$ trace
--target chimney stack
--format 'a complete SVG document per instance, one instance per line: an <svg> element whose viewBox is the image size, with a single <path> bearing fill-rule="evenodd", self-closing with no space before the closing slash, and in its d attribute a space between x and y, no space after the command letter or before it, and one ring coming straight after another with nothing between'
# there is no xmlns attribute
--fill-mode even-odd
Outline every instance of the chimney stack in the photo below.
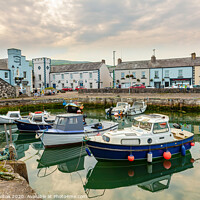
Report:
<svg viewBox="0 0 200 200"><path fill-rule="evenodd" d="M105 63L105 60L103 59L102 58L102 63L106 64Z"/></svg>
<svg viewBox="0 0 200 200"><path fill-rule="evenodd" d="M120 58L118 58L118 65L122 63L122 59Z"/></svg>
<svg viewBox="0 0 200 200"><path fill-rule="evenodd" d="M194 60L196 59L196 53L195 52L191 54L191 59Z"/></svg>
<svg viewBox="0 0 200 200"><path fill-rule="evenodd" d="M151 58L151 62L154 63L156 63L156 58L154 54Z"/></svg>

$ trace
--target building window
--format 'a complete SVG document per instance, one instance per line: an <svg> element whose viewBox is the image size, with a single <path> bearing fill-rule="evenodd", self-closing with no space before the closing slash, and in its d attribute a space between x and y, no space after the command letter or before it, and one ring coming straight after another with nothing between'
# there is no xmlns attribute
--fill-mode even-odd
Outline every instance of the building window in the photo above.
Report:
<svg viewBox="0 0 200 200"><path fill-rule="evenodd" d="M64 88L64 83L62 83L62 88Z"/></svg>
<svg viewBox="0 0 200 200"><path fill-rule="evenodd" d="M55 75L53 75L53 80L55 80Z"/></svg>
<svg viewBox="0 0 200 200"><path fill-rule="evenodd" d="M46 68L48 71L49 67L49 66L47 66Z"/></svg>
<svg viewBox="0 0 200 200"><path fill-rule="evenodd" d="M85 83L87 83L87 80L85 80Z"/></svg>
<svg viewBox="0 0 200 200"><path fill-rule="evenodd" d="M8 72L5 72L5 78L8 78Z"/></svg>
<svg viewBox="0 0 200 200"><path fill-rule="evenodd" d="M39 84L39 88L41 88L41 84Z"/></svg>
<svg viewBox="0 0 200 200"><path fill-rule="evenodd" d="M121 78L125 78L125 73L123 72L121 72Z"/></svg>
<svg viewBox="0 0 200 200"><path fill-rule="evenodd" d="M90 83L90 89L92 89L92 83Z"/></svg>
<svg viewBox="0 0 200 200"><path fill-rule="evenodd" d="M82 73L80 73L80 79L84 78L83 77Z"/></svg>
<svg viewBox="0 0 200 200"><path fill-rule="evenodd" d="M142 78L145 78L145 71L142 71Z"/></svg>
<svg viewBox="0 0 200 200"><path fill-rule="evenodd" d="M66 80L66 83L68 83L68 80Z"/></svg>
<svg viewBox="0 0 200 200"><path fill-rule="evenodd" d="M165 77L169 77L169 70L165 70Z"/></svg>
<svg viewBox="0 0 200 200"><path fill-rule="evenodd" d="M90 71L89 76L89 78L92 79L92 73Z"/></svg>
<svg viewBox="0 0 200 200"><path fill-rule="evenodd" d="M39 71L41 68L39 65L38 67Z"/></svg>
<svg viewBox="0 0 200 200"><path fill-rule="evenodd" d="M70 77L72 80L73 78L73 74L71 72Z"/></svg>
<svg viewBox="0 0 200 200"><path fill-rule="evenodd" d="M183 70L178 70L178 76L181 77L183 76Z"/></svg>
<svg viewBox="0 0 200 200"><path fill-rule="evenodd" d="M39 80L41 80L41 75L39 75Z"/></svg>
<svg viewBox="0 0 200 200"><path fill-rule="evenodd" d="M134 72L132 74L134 79L135 77L136 79L136 72Z"/></svg>
<svg viewBox="0 0 200 200"><path fill-rule="evenodd" d="M64 79L64 74L61 74L61 79Z"/></svg>
<svg viewBox="0 0 200 200"><path fill-rule="evenodd" d="M145 87L145 83L141 83L144 85Z"/></svg>
<svg viewBox="0 0 200 200"><path fill-rule="evenodd" d="M155 71L155 77L153 78L159 78L159 71Z"/></svg>
<svg viewBox="0 0 200 200"><path fill-rule="evenodd" d="M26 71L23 72L23 77L26 78L27 78L26 75Z"/></svg>

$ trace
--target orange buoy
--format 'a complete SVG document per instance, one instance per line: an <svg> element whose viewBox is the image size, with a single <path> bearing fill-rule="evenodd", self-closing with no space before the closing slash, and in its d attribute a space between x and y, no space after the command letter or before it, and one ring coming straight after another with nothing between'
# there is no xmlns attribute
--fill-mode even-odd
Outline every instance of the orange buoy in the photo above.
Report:
<svg viewBox="0 0 200 200"><path fill-rule="evenodd" d="M167 160L169 160L171 158L171 154L167 149L167 151L163 153L163 157Z"/></svg>
<svg viewBox="0 0 200 200"><path fill-rule="evenodd" d="M133 160L134 162L134 156L131 154L132 155L128 156L128 160L132 162Z"/></svg>
<svg viewBox="0 0 200 200"><path fill-rule="evenodd" d="M134 171L130 169L128 172L129 177L133 177L134 175Z"/></svg>
<svg viewBox="0 0 200 200"><path fill-rule="evenodd" d="M190 160L191 163L194 163L195 161L194 157L193 159L192 157Z"/></svg>
<svg viewBox="0 0 200 200"><path fill-rule="evenodd" d="M192 145L190 146L195 146L195 143L193 142L189 143Z"/></svg>
<svg viewBox="0 0 200 200"><path fill-rule="evenodd" d="M163 163L164 168L166 169L170 169L171 167L171 162L169 160L165 160Z"/></svg>
<svg viewBox="0 0 200 200"><path fill-rule="evenodd" d="M99 133L95 136L101 136L101 134Z"/></svg>

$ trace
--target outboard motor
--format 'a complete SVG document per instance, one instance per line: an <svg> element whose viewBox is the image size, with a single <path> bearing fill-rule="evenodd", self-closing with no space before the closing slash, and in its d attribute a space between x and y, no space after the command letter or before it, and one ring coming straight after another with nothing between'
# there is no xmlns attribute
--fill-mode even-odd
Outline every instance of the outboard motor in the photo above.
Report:
<svg viewBox="0 0 200 200"><path fill-rule="evenodd" d="M175 123L174 122L173 127L177 129L181 129L181 125L177 123Z"/></svg>
<svg viewBox="0 0 200 200"><path fill-rule="evenodd" d="M111 116L111 114L113 107L110 107L108 111L109 116Z"/></svg>

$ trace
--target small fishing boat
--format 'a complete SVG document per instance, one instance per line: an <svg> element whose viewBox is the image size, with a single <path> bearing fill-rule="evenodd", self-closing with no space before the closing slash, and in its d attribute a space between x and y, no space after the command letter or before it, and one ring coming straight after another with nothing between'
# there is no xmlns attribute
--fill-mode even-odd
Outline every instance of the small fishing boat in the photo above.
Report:
<svg viewBox="0 0 200 200"><path fill-rule="evenodd" d="M127 114L130 108L130 104L129 104L126 102L118 102L116 106L117 107L112 107L105 109L106 114L111 115L123 115Z"/></svg>
<svg viewBox="0 0 200 200"><path fill-rule="evenodd" d="M83 187L89 198L93 194L101 194L102 190L120 188L124 187L137 186L142 189L151 192L157 192L169 188L170 183L172 175L187 170L194 168L192 160L191 153L188 151L185 157L179 155L175 156L170 160L158 160L152 163L151 164L143 161L137 161L132 165L119 162L97 162L94 168L89 169L86 177L86 181Z"/></svg>
<svg viewBox="0 0 200 200"><path fill-rule="evenodd" d="M7 111L9 112L5 115L0 115L0 124L5 124L10 123L8 124L15 123L13 122L17 119L21 119L22 118L20 114L20 111Z"/></svg>
<svg viewBox="0 0 200 200"><path fill-rule="evenodd" d="M115 130L118 128L118 123L113 122L103 121L100 123L89 124L89 125L85 124L85 122L84 115L80 114L60 114L62 115L57 115L52 129L50 129L42 131L37 131L37 136L40 137L45 147L53 147L61 145L72 144L77 143L81 143L84 136L86 135L91 136L105 133L106 131Z"/></svg>
<svg viewBox="0 0 200 200"><path fill-rule="evenodd" d="M22 132L28 132L26 133L32 132L36 132L37 130L41 130L49 128L52 128L52 124L54 120L55 122L55 117L51 116L48 115L47 112L38 111L34 113L30 113L28 118L27 119L15 120L16 123L19 131Z"/></svg>
<svg viewBox="0 0 200 200"><path fill-rule="evenodd" d="M77 112L82 110L84 108L83 105L77 102L71 102L67 103L64 99L63 104L64 105L67 112L70 113L77 113Z"/></svg>
<svg viewBox="0 0 200 200"><path fill-rule="evenodd" d="M146 159L148 162L152 162L152 159L159 158L163 158L170 159L172 155L182 153L182 155L194 145L193 140L194 134L185 130L182 130L178 127L174 128L170 128L169 124L169 120L168 116L163 115L159 114L151 114L149 115L143 115L134 118L132 127L126 128L122 130L114 131L108 131L102 136L85 137L85 140L90 150L94 156L98 160L129 160L129 161Z"/></svg>
<svg viewBox="0 0 200 200"><path fill-rule="evenodd" d="M127 112L127 115L137 115L145 112L146 108L147 108L147 104L143 101L135 101L132 106L132 108L131 106Z"/></svg>

